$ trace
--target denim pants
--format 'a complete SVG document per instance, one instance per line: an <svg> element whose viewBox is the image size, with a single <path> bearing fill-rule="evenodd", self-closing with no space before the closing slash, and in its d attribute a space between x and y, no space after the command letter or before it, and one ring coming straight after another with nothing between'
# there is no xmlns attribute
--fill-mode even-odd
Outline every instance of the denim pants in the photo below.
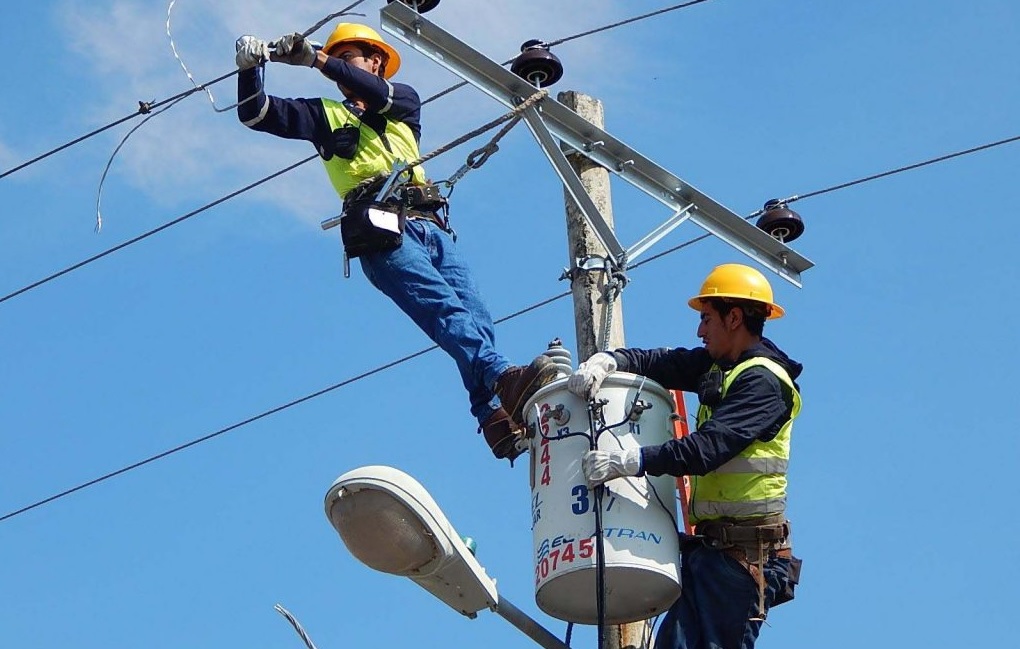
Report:
<svg viewBox="0 0 1020 649"><path fill-rule="evenodd" d="M407 219L402 245L394 250L360 256L363 271L370 282L393 301L429 338L454 359L470 399L472 415L482 424L500 405L492 390L496 380L512 363L496 351L494 327L490 313L483 302L469 270L459 257L451 236L432 222L422 219Z"/></svg>
<svg viewBox="0 0 1020 649"><path fill-rule="evenodd" d="M759 596L757 584L745 568L739 562L722 551L693 542L681 552L681 595L664 616L655 640L654 649L752 649L760 631L762 621L752 621L759 613ZM790 574L790 559L777 557L766 562L764 571L766 584L765 597L766 613L779 591L788 585Z"/></svg>

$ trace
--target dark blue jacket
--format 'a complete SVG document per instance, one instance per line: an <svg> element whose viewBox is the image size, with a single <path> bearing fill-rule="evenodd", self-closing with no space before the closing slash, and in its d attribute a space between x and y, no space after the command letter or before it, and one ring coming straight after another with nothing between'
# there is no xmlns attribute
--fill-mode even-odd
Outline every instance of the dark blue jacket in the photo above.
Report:
<svg viewBox="0 0 1020 649"><path fill-rule="evenodd" d="M719 404L712 407L712 417L690 435L655 446L643 447L642 452L642 470L651 475L705 475L736 456L756 440L770 441L789 418L792 408L792 399L782 382L769 370L759 366L746 369L738 375ZM618 370L646 376L667 388L697 393L701 378L711 368L713 361L705 349L699 347L692 349L618 349L613 352L618 364ZM718 361L723 372L752 357L766 357L782 365L794 381L801 373L803 365L791 359L770 340L763 338L759 344L744 352L736 362Z"/></svg>
<svg viewBox="0 0 1020 649"><path fill-rule="evenodd" d="M321 99L286 99L265 94L258 67L240 71L238 75L238 102L256 94L255 98L237 106L238 119L250 128L285 138L311 141L323 159L331 159L333 149L333 136ZM321 71L325 76L364 101L367 106L363 113L350 101L343 101L346 107L360 116L364 123L380 133L385 129L385 117L403 122L411 128L416 140L420 140L421 128L420 122L421 102L417 92L406 84L394 83L356 67L336 57L330 57Z"/></svg>

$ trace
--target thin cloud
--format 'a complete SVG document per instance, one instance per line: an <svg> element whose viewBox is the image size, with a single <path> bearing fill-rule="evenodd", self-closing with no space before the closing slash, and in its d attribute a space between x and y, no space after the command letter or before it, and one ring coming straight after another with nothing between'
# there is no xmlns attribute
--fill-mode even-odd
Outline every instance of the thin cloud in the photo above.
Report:
<svg viewBox="0 0 1020 649"><path fill-rule="evenodd" d="M250 131L237 122L235 112L216 113L203 93L197 93L138 129L116 157L110 178L131 183L162 205L193 204L195 196L223 194L314 153L307 143L286 141ZM135 104L140 96L164 99L191 86L171 50L166 31L166 4L118 1L68 5L64 25L67 45L95 79L94 101L84 97L85 109L97 124L123 116L123 107ZM297 1L282 4L268 0L199 2L177 0L172 13L173 38L178 52L197 81L204 82L233 70L233 43L238 35L248 33L271 39L288 32L305 30L324 16L321 2ZM629 10L620 0L578 0L543 4L539 12L533 3L481 3L474 0L446 0L427 17L496 61L514 57L523 41L533 38L551 40L620 19ZM474 88L464 88L425 107L422 149L426 152L504 112L502 108ZM315 225L339 205L318 162L313 162L271 183L271 190L253 193L253 199L273 202L298 219ZM566 69L564 89L575 88L595 94L605 75L605 59L599 55L606 42L598 36L566 44L558 51ZM336 91L319 75L283 65L268 65L266 86L271 93L282 96L329 96ZM405 57L399 80L412 81L424 99L460 80L406 45L395 43ZM225 107L237 101L232 77L212 88L218 106ZM378 27L379 0L358 7L367 17L354 19ZM321 41L327 38L332 22L312 36ZM441 165L452 170L462 162L459 151L455 162ZM103 200L115 210L114 198ZM104 208L104 218L117 219Z"/></svg>

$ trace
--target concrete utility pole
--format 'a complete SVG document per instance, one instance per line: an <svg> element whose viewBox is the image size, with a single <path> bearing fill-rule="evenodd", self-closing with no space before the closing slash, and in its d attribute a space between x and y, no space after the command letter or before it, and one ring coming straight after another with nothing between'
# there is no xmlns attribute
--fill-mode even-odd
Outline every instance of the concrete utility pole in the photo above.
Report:
<svg viewBox="0 0 1020 649"><path fill-rule="evenodd" d="M571 283L575 317L578 363L598 352L607 317L611 319L606 349L625 346L621 299L614 300L610 308L603 300L602 287L609 278L599 271L585 272L574 268L575 260L595 255L604 257L606 252L569 194L565 191L566 215L570 264L574 272ZM584 187L611 229L613 220L608 170L584 156L575 153L567 156ZM609 627L606 631L605 649L645 649L650 624L646 621ZM601 102L594 98L574 91L558 93L558 101L601 129L604 125L604 114Z"/></svg>
<svg viewBox="0 0 1020 649"><path fill-rule="evenodd" d="M607 317L611 319L607 349L625 346L621 299L614 300L611 311L602 299L602 288L609 279L604 273L597 271L586 272L573 267L576 260L592 256L605 257L606 251L570 195L564 190L565 199L569 258L574 275L571 284L573 295L578 362L585 360L598 351ZM577 152L568 155L568 159L581 180L582 184L610 228L614 226L608 170ZM594 98L574 91L560 92L557 99L579 115L600 128L604 125L604 114L601 102Z"/></svg>

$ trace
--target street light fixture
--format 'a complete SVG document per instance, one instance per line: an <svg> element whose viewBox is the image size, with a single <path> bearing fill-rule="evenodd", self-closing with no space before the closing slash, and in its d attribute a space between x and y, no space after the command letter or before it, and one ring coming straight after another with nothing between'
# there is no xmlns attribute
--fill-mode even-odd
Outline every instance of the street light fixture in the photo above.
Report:
<svg viewBox="0 0 1020 649"><path fill-rule="evenodd" d="M484 608L494 611L546 649L566 649L567 645L498 594L494 580L489 577L428 492L412 477L392 467L367 466L346 473L337 479L326 494L325 503L326 516L349 550L359 561L378 571L407 577L458 612L472 619Z"/></svg>

